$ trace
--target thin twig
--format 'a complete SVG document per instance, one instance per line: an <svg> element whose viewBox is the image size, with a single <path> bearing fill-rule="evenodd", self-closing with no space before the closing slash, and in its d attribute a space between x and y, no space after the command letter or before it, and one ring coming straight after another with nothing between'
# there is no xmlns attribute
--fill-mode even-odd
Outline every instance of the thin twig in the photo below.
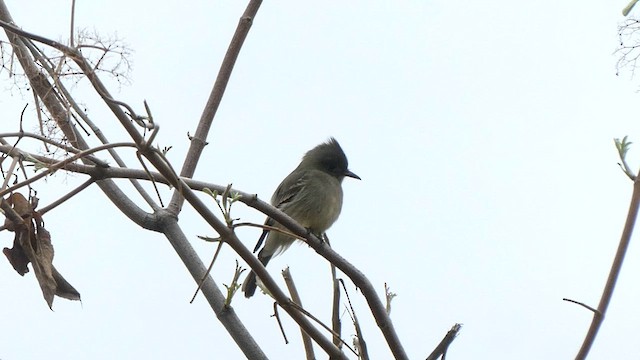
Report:
<svg viewBox="0 0 640 360"><path fill-rule="evenodd" d="M598 313L600 312L596 309L590 306L578 301L566 298L564 298L561 300L569 302L574 303L581 306L586 308L594 313Z"/></svg>
<svg viewBox="0 0 640 360"><path fill-rule="evenodd" d="M193 303L204 282L208 277L217 258L221 250L223 243L222 241L218 241L218 246L210 263L205 273L202 277L198 283L197 289L196 290L191 300L190 299L190 303Z"/></svg>
<svg viewBox="0 0 640 360"><path fill-rule="evenodd" d="M333 332L333 331L330 327L325 324L312 314L300 306L296 303L292 302L290 302L290 306L291 305L303 314L318 324L323 328L331 333L335 336L338 335ZM357 352L344 341L345 340L340 339L341 343L345 346L352 352L357 356Z"/></svg>
<svg viewBox="0 0 640 360"><path fill-rule="evenodd" d="M82 151L82 150L61 143L50 139L38 134L27 132L11 132L9 133L0 133L0 138L11 137L23 137L32 138L40 141L45 144L49 144L57 147L66 151L67 152L76 154ZM92 156L88 156L84 158L87 159L101 167L108 167L109 165L105 162Z"/></svg>
<svg viewBox="0 0 640 360"><path fill-rule="evenodd" d="M337 277L337 270L334 264L330 263L331 274L332 284L332 318L332 329L335 335L334 334L333 342L336 346L340 348L342 344L341 337L341 332L342 326L340 316L340 284ZM325 232L324 239L327 243L328 246L331 246L330 241L328 237Z"/></svg>
<svg viewBox="0 0 640 360"><path fill-rule="evenodd" d="M272 316L276 318L278 324L282 335L285 342L285 344L288 344L289 343L285 332L277 309L278 309L278 305L277 301L274 301L273 306L274 313Z"/></svg>
<svg viewBox="0 0 640 360"><path fill-rule="evenodd" d="M246 226L259 228L265 230L278 232L282 234L286 235L297 240L305 242L307 240L285 229L277 227L271 226L264 224L259 224L247 222L242 222L240 223L236 223L231 226L233 229Z"/></svg>
<svg viewBox="0 0 640 360"><path fill-rule="evenodd" d="M150 175L150 177L151 181L156 194L156 195L161 207L163 208L164 206L161 195L158 188L156 183ZM148 173L150 171L147 167L141 155L140 151L136 151L136 156L139 162L142 166L144 171ZM153 204L152 207L156 210L158 209L157 205Z"/></svg>
<svg viewBox="0 0 640 360"><path fill-rule="evenodd" d="M46 206L42 208L40 208L39 213L42 215L60 205L71 198L79 193L90 185L94 183L95 179L91 178L67 193L58 199Z"/></svg>
<svg viewBox="0 0 640 360"><path fill-rule="evenodd" d="M349 312L353 322L356 333L357 342L359 353L359 358L362 360L369 360L368 350L367 347L366 342L363 335L361 327L354 309L350 300L350 298L344 282L342 279L339 279L344 291L349 307L350 311Z"/></svg>
<svg viewBox="0 0 640 360"><path fill-rule="evenodd" d="M44 171L32 177L10 187L1 191L0 192L0 196L3 196L8 193L15 190L32 183L62 168L66 165L87 155L99 151L104 150L108 148L119 147L135 147L135 144L129 143L114 143L112 144L104 145L89 149L76 154L71 157L58 162L49 166L46 171Z"/></svg>
<svg viewBox="0 0 640 360"><path fill-rule="evenodd" d="M5 189L7 187L10 180L17 165L19 161L19 156L14 156L7 172L4 180L0 189L0 191Z"/></svg>

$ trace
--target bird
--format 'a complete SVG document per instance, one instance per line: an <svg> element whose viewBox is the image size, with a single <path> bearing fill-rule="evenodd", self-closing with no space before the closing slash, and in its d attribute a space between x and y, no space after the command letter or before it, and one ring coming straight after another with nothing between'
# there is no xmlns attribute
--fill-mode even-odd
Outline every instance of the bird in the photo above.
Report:
<svg viewBox="0 0 640 360"><path fill-rule="evenodd" d="M339 217L343 201L343 191L341 185L344 178L348 177L361 180L359 176L349 170L347 157L336 139L332 137L305 153L300 163L278 186L271 198L271 204L288 215L311 232L320 236L326 232ZM277 231L271 231L265 227L254 249L254 254L264 244L257 256L261 263L266 266L273 257L287 250L297 239ZM242 290L246 298L253 296L257 286L256 272L251 271L242 285ZM274 220L268 217L265 222L265 226L286 229Z"/></svg>

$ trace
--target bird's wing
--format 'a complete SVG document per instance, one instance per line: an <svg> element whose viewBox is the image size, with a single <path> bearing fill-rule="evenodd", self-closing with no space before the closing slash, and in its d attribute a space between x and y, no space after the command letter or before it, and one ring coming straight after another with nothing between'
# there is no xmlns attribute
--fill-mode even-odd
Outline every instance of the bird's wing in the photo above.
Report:
<svg viewBox="0 0 640 360"><path fill-rule="evenodd" d="M271 200L272 205L279 209L283 209L287 203L293 201L296 197L307 184L308 183L309 171L305 171L298 173L293 173L283 180L276 190Z"/></svg>
<svg viewBox="0 0 640 360"><path fill-rule="evenodd" d="M271 204L280 210L295 198L306 185L309 174L306 170L302 172L292 173L282 181L274 193L271 199ZM266 228L261 235L253 251L255 253L260 248L269 232ZM265 222L265 225L270 226L274 226L276 222L272 218L268 217Z"/></svg>

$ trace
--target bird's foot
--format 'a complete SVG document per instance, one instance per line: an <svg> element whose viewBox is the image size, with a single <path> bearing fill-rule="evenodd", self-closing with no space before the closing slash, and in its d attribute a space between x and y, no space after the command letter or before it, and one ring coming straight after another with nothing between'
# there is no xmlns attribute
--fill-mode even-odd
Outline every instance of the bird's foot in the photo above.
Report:
<svg viewBox="0 0 640 360"><path fill-rule="evenodd" d="M326 237L326 233L319 233L313 232L310 228L306 228L307 232L307 235L314 235L318 238L324 243L328 243L328 238Z"/></svg>

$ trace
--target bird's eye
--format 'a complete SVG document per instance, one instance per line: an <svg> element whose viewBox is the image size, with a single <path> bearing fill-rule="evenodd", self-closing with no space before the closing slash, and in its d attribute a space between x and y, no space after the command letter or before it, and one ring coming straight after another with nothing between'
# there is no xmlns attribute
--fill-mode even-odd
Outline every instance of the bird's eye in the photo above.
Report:
<svg viewBox="0 0 640 360"><path fill-rule="evenodd" d="M338 165L334 162L330 162L326 164L326 168L331 172L334 172L338 170Z"/></svg>
<svg viewBox="0 0 640 360"><path fill-rule="evenodd" d="M341 175L343 171L342 172L339 166L334 164L335 165L330 166L329 168L329 172L332 174L337 175Z"/></svg>
<svg viewBox="0 0 640 360"><path fill-rule="evenodd" d="M324 168L327 172L336 176L342 175L344 171L343 166L338 162L333 159L327 159L322 162Z"/></svg>

